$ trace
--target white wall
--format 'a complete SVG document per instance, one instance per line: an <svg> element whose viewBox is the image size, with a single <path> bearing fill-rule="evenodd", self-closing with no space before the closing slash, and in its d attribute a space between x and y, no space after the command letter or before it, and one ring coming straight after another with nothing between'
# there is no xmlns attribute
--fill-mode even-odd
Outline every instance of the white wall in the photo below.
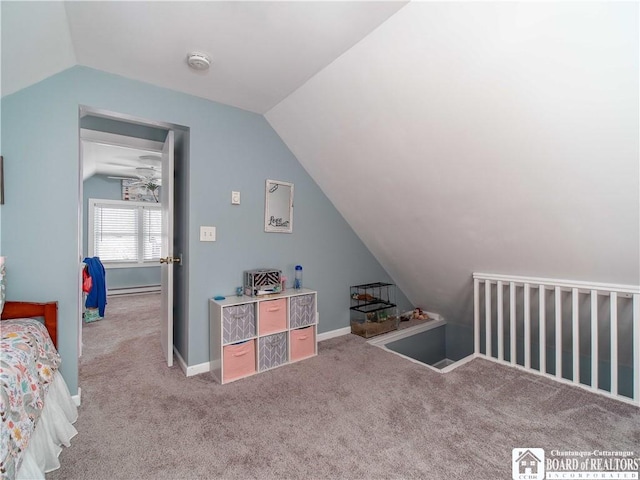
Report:
<svg viewBox="0 0 640 480"><path fill-rule="evenodd" d="M411 3L267 114L266 118L413 303L441 313L453 321L470 322L471 272L478 271L636 284L640 281L638 130L638 3L532 3L428 3Z"/></svg>

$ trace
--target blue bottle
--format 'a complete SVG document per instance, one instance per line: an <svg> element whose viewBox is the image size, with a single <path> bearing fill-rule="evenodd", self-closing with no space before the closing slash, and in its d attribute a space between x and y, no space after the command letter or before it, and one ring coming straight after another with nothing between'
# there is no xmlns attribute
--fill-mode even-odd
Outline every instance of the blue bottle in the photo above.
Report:
<svg viewBox="0 0 640 480"><path fill-rule="evenodd" d="M296 265L295 268L294 289L301 289L302 287L302 266L300 265Z"/></svg>

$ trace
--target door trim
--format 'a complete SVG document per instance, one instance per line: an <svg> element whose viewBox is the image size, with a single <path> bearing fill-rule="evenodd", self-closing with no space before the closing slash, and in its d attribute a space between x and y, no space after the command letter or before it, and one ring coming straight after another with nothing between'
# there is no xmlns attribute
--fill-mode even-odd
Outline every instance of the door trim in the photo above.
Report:
<svg viewBox="0 0 640 480"><path fill-rule="evenodd" d="M83 237L84 214L83 195L83 167L81 125L82 118L89 116L98 117L125 123L164 129L175 133L185 131L186 127L176 124L148 119L131 115L93 107L85 105L79 105L78 110L78 159L79 163L78 190L79 194L78 207L78 230L77 234L78 250L78 275L77 292L79 292L77 310L77 319L78 359L82 354L82 327L83 323L82 312L83 308L82 281ZM80 380L78 376L78 384Z"/></svg>

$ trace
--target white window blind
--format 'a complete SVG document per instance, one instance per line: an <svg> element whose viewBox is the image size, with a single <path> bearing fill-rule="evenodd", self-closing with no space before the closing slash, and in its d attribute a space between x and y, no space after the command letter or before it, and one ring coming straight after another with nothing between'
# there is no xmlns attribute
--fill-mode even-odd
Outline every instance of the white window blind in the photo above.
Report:
<svg viewBox="0 0 640 480"><path fill-rule="evenodd" d="M161 240L161 226L162 216L159 208L142 207L143 217L143 260L148 261L159 260L160 256Z"/></svg>
<svg viewBox="0 0 640 480"><path fill-rule="evenodd" d="M90 221L89 244L89 256L98 256L104 264L122 263L129 264L135 264L159 261L161 244L161 224L162 218L160 205L137 202L110 200L90 199L89 204Z"/></svg>

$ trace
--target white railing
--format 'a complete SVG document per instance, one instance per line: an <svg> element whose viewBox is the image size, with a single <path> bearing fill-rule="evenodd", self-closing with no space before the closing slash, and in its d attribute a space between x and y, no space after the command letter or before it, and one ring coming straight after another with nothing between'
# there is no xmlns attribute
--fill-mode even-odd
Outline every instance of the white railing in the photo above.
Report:
<svg viewBox="0 0 640 480"><path fill-rule="evenodd" d="M478 273L474 273L474 349L475 355L517 367L640 406L640 286L633 286Z"/></svg>

